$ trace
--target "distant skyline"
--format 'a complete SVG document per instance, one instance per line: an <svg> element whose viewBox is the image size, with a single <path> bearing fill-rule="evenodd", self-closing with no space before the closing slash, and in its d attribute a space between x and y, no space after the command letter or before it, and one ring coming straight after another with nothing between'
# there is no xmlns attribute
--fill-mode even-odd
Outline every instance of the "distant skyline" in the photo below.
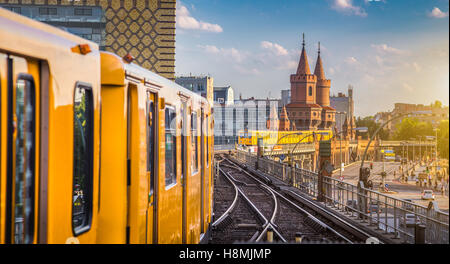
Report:
<svg viewBox="0 0 450 264"><path fill-rule="evenodd" d="M396 103L429 104L439 99L444 105L449 105L449 41L449 0L443 0L308 0L300 1L292 0L276 1L252 0L185 0L177 2L176 47L175 76L208 74L213 77L215 86L232 85L236 96L263 98L281 98L281 90L290 89L289 76L295 72L301 49L301 34L305 33L306 48L311 71L314 71L317 54L317 42L321 42L321 53L326 77L331 80L331 94L346 93L349 84L354 87L355 116L373 115L380 111L391 111Z"/></svg>

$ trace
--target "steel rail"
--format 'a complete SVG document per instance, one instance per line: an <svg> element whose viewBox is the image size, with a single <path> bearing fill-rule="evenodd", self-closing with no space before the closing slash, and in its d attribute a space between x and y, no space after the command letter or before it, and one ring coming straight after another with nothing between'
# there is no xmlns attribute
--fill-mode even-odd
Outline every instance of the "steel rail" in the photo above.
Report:
<svg viewBox="0 0 450 264"><path fill-rule="evenodd" d="M237 185L236 187L239 193L250 206L256 213L257 214L259 219L263 221L260 221L265 223L262 226L268 225L266 224L270 222L267 219L248 197L245 194ZM232 181L231 176L228 175L228 173L220 169L222 173L224 173L228 179Z"/></svg>
<svg viewBox="0 0 450 264"><path fill-rule="evenodd" d="M267 186L263 184L259 186L267 189L272 196L274 200L274 209L270 220L267 220L263 214L259 211L254 203L250 201L250 200L243 192L238 186L237 188L239 192L240 192L243 197L250 205L260 216L263 220L264 218L263 230L256 239L255 242L259 242L267 232L268 228L271 227L276 234L283 242L287 242L287 241L276 228L277 224L274 224L274 220L278 211L278 202L276 198L276 196L270 188L270 187ZM226 166L239 170L239 172L245 172L243 169L235 165L236 166ZM237 182L242 182L235 179L230 175L228 175L231 179ZM235 164L229 160L225 158L229 163ZM249 187L249 184L245 184L248 185Z"/></svg>
<svg viewBox="0 0 450 264"><path fill-rule="evenodd" d="M359 228L348 222L338 215L332 212L326 210L317 205L305 198L296 193L291 190L288 191L303 201L314 207L319 210L323 211L337 219L342 223L346 225L352 229L362 234L368 238L373 236L368 234ZM384 244L382 243L384 242L380 241L381 244Z"/></svg>
<svg viewBox="0 0 450 264"><path fill-rule="evenodd" d="M224 174L222 170L222 169L219 168L219 171L223 173L226 179L232 184L235 190L235 196L233 201L229 208L215 221L212 224L213 227L217 226L219 224L225 219L228 217L231 212L235 207L237 203L238 197L238 188L232 180L228 178L226 174Z"/></svg>
<svg viewBox="0 0 450 264"><path fill-rule="evenodd" d="M293 206L297 209L305 214L318 224L324 227L341 238L350 243L353 244L353 242L345 236L341 234L340 233L318 219L304 209L300 207L285 197L281 194L274 190L270 187L263 183L255 177L248 172L244 170L243 170L246 174L254 179L262 185L264 185L273 190L273 192L279 196L281 198ZM224 159L237 166L240 166L238 165L232 161L224 157Z"/></svg>

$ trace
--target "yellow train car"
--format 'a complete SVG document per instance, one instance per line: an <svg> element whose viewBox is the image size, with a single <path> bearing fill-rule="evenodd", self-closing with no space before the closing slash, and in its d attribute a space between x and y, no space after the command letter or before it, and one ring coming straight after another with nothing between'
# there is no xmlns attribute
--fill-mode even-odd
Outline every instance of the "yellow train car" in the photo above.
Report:
<svg viewBox="0 0 450 264"><path fill-rule="evenodd" d="M121 58L111 53L99 51L96 44L57 29L10 12L0 8L0 103L0 243L199 243L207 238L212 215L212 194L213 124L210 105L205 99L164 78L131 63L129 57Z"/></svg>
<svg viewBox="0 0 450 264"><path fill-rule="evenodd" d="M1 88L0 201L0 243L61 243L70 242L91 243L96 241L98 213L97 206L99 200L100 138L100 58L98 48L96 44L44 24L32 20L0 8L0 84Z"/></svg>
<svg viewBox="0 0 450 264"><path fill-rule="evenodd" d="M333 135L331 130L302 131L267 131L250 130L246 131L239 131L238 136L238 144L242 146L257 146L257 139L262 137L263 141L263 146L268 146L290 144L295 144L300 141L303 143L309 143L315 140L321 141L325 140L329 140Z"/></svg>
<svg viewBox="0 0 450 264"><path fill-rule="evenodd" d="M138 66L126 63L123 59L111 53L101 52L102 108L102 168L101 172L102 178L99 218L98 243L114 242L119 243L199 243L201 237L205 234L211 220L210 197L212 184L211 179L211 132L211 110L205 99L157 75ZM128 177L123 177L129 169Z"/></svg>

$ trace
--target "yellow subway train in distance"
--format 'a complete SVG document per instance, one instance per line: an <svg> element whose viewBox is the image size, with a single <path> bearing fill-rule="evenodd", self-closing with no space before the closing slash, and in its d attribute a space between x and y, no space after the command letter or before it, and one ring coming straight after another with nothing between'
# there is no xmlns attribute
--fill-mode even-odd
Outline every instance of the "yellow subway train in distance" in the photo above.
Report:
<svg viewBox="0 0 450 264"><path fill-rule="evenodd" d="M332 139L333 133L331 130L302 131L276 131L264 130L266 131L258 130L250 130L246 131L239 131L238 136L238 144L242 146L257 146L257 138L263 138L263 146L283 145L288 144L295 144L301 140L301 143L309 143L314 141L314 138L319 141ZM314 136L312 135L314 132Z"/></svg>
<svg viewBox="0 0 450 264"><path fill-rule="evenodd" d="M0 8L0 234L0 243L12 244L59 243L200 243L207 238L212 218L213 176L213 123L211 108L206 99L154 73L133 64L128 56L122 58L112 53L100 51L96 44L69 33Z"/></svg>

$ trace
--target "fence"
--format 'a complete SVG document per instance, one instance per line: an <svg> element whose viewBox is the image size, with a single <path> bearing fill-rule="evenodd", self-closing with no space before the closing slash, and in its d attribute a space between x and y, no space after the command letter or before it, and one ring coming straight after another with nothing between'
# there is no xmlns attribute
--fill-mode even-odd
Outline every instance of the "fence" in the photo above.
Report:
<svg viewBox="0 0 450 264"><path fill-rule="evenodd" d="M381 232L385 234L391 234L394 238L405 242L414 243L415 239L414 233L416 224L425 225L425 242L433 244L449 244L449 214L435 209L432 202L428 208L417 204L400 199L366 188L359 188L356 186L333 178L324 176L323 179L325 205L340 211L348 216L356 218L363 222L374 226ZM258 165L258 170L275 177L297 188L309 196L316 198L318 197L318 174L304 169L293 168L279 162L264 158L260 158ZM249 166L255 168L257 156L239 150L235 152L238 159L244 162Z"/></svg>

